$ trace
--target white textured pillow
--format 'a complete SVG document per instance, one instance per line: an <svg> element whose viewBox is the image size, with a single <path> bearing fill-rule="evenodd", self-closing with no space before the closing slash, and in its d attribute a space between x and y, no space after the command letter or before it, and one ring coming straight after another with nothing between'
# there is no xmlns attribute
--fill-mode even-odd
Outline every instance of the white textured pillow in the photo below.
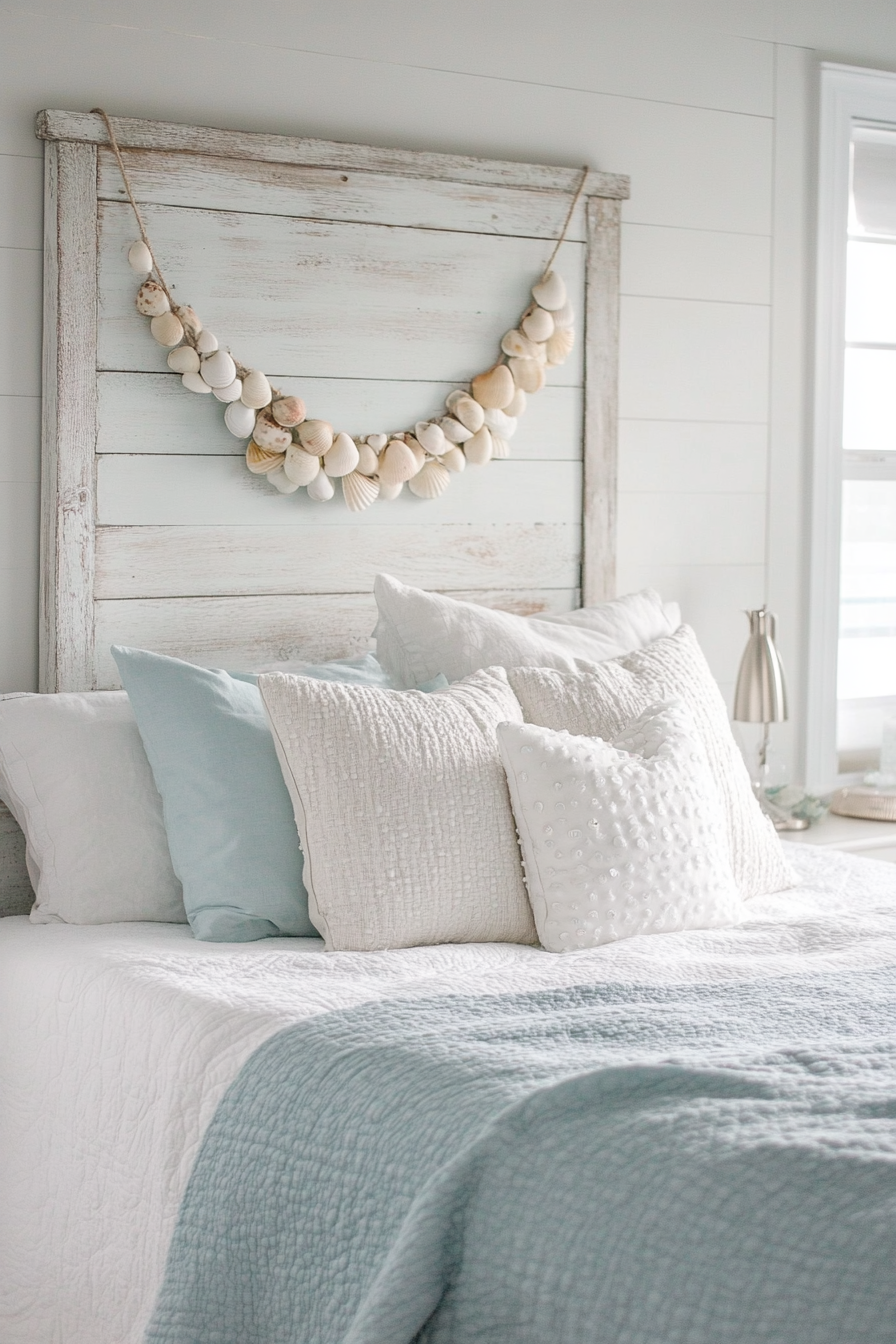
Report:
<svg viewBox="0 0 896 1344"><path fill-rule="evenodd" d="M567 673L544 669L518 668L508 674L528 722L581 735L615 739L625 726L652 704L662 700L679 699L688 707L707 755L709 765L722 805L732 868L737 886L744 899L795 885L797 879L786 860L776 832L757 804L745 764L730 729L725 703L692 630L684 625L676 633L622 658L595 664L590 670Z"/></svg>
<svg viewBox="0 0 896 1344"><path fill-rule="evenodd" d="M537 942L524 882L506 780L497 747L496 726L504 720L522 721L521 711L502 670L483 671L447 689L428 694L345 685L280 674L260 676L258 681L293 804L305 859L304 874L311 920L325 938L327 950L369 950L455 942Z"/></svg>
<svg viewBox="0 0 896 1344"><path fill-rule="evenodd" d="M181 886L172 869L159 795L125 691L16 696L0 701L0 795L25 833L27 867L37 898L30 918L37 923L97 924L124 921L186 922Z"/></svg>
<svg viewBox="0 0 896 1344"><path fill-rule="evenodd" d="M385 574L376 575L374 589L379 615L376 631L377 658L398 686L415 687L442 672L451 683L484 667L536 666L570 670L624 654L676 629L680 620L677 604L664 604L658 594L649 589L611 601L557 616L522 617L407 586Z"/></svg>
<svg viewBox="0 0 896 1344"><path fill-rule="evenodd" d="M498 741L509 784L535 922L543 947L552 952L573 951L636 935L739 924L743 907L730 867L721 812L705 753L686 708L679 704L651 706L612 743L526 724L506 723L498 727Z"/></svg>

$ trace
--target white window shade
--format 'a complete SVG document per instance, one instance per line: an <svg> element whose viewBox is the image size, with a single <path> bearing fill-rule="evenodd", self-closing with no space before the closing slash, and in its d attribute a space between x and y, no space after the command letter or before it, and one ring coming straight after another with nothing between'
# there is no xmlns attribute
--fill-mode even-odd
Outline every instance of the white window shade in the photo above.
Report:
<svg viewBox="0 0 896 1344"><path fill-rule="evenodd" d="M856 128L853 137L853 161L852 182L855 217L861 229L870 234L896 236L896 133L890 131Z"/></svg>

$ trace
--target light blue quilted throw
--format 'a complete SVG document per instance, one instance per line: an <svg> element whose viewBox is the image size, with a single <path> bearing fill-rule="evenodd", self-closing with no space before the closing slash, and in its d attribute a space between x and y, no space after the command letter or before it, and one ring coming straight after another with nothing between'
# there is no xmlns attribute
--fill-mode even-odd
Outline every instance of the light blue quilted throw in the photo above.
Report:
<svg viewBox="0 0 896 1344"><path fill-rule="evenodd" d="M205 1138L174 1235L164 1285L148 1339L154 1344L533 1344L894 1344L896 1336L896 976L891 969L750 984L631 988L609 985L499 997L403 999L325 1015L283 1031L254 1053L223 1100Z"/></svg>

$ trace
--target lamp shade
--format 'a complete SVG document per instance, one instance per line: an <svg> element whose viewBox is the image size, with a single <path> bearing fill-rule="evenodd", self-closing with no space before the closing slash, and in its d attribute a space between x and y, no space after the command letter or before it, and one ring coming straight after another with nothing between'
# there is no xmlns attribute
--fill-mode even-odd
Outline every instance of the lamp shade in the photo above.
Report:
<svg viewBox="0 0 896 1344"><path fill-rule="evenodd" d="M785 721L788 716L786 690L783 667L775 643L775 617L764 608L746 612L750 623L749 638L741 660L735 692L733 717L736 721L768 724Z"/></svg>

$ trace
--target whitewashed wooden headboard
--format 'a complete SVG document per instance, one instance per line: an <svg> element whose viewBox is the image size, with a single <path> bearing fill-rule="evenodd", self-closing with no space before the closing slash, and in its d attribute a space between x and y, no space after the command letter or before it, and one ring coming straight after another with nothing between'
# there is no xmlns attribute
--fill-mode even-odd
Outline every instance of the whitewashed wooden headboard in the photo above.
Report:
<svg viewBox="0 0 896 1344"><path fill-rule="evenodd" d="M244 469L241 443L226 432L219 403L186 393L133 306L137 284L125 258L137 230L100 116L47 110L38 117L38 135L46 141L44 377L40 685L47 692L117 686L109 644L127 643L209 664L246 668L287 658L341 656L368 648L375 618L371 579L381 569L411 583L524 613L567 609L614 593L620 202L628 196L628 178L592 171L557 262L578 311L576 352L531 401L506 460L466 470L436 502L403 496L353 516L338 496L326 505L278 493ZM301 394L313 415L352 433L403 428L437 413L446 393L493 363L503 331L515 323L552 249L581 176L579 170L116 118L116 133L166 279L244 363L264 369L284 391Z"/></svg>

